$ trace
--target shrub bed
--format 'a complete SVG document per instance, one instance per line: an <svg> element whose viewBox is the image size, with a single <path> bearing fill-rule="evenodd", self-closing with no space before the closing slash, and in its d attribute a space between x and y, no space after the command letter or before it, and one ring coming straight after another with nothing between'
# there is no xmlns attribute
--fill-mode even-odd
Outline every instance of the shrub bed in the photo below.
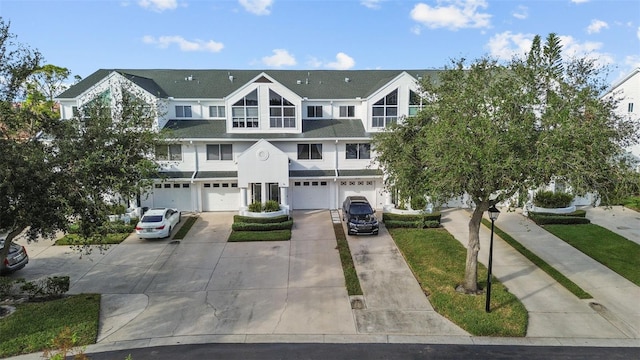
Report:
<svg viewBox="0 0 640 360"><path fill-rule="evenodd" d="M439 223L441 220L441 212L435 212L433 213L428 213L412 215L400 214L387 213L383 213L383 220L385 223L389 220L396 221L407 221L411 222L416 221L436 221Z"/></svg>
<svg viewBox="0 0 640 360"><path fill-rule="evenodd" d="M554 213L534 212L529 212L530 215L539 216L550 216L581 217L586 217L586 211L584 210L576 210L576 211L569 213Z"/></svg>
<svg viewBox="0 0 640 360"><path fill-rule="evenodd" d="M274 217L266 217L264 218L247 216L235 215L234 218L234 223L258 223L262 224L269 223L279 223L288 221L291 218L287 215L282 215Z"/></svg>
<svg viewBox="0 0 640 360"><path fill-rule="evenodd" d="M534 196L533 201L534 205L538 207L549 208L564 208L570 206L572 199L573 201L574 195L572 194L559 192L547 191L538 191Z"/></svg>
<svg viewBox="0 0 640 360"><path fill-rule="evenodd" d="M530 213L529 218L533 220L536 224L540 225L557 224L589 224L590 220L584 217L572 216L555 215L551 216L543 216Z"/></svg>
<svg viewBox="0 0 640 360"><path fill-rule="evenodd" d="M283 230L290 230L293 225L293 220L288 220L283 222L271 223L262 223L240 222L236 222L232 224L232 231L260 231Z"/></svg>

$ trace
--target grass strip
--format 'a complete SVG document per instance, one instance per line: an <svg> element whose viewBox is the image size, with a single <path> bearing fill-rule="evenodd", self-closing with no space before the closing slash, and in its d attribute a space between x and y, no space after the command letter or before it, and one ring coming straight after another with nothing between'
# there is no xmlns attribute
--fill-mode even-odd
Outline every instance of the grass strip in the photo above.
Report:
<svg viewBox="0 0 640 360"><path fill-rule="evenodd" d="M423 229L394 228L389 231L430 301L435 310L471 334L478 336L525 337L528 323L528 312L516 296L508 292L504 285L492 278L491 313L485 313L486 297L461 293L455 290L456 286L462 283L465 271L466 248L444 229ZM480 287L486 287L487 269L478 262L478 274Z"/></svg>
<svg viewBox="0 0 640 360"><path fill-rule="evenodd" d="M623 200L623 206L630 209L640 212L640 196L633 196Z"/></svg>
<svg viewBox="0 0 640 360"><path fill-rule="evenodd" d="M175 234L172 239L184 239L184 238L195 222L197 221L198 217L196 216L189 216L185 221L178 231Z"/></svg>
<svg viewBox="0 0 640 360"><path fill-rule="evenodd" d="M525 247L509 235L494 225L494 233L497 235L512 247L539 268L545 272L560 284L580 299L590 299L593 297L572 281L539 257ZM486 219L482 219L482 223L489 228L491 227L491 222Z"/></svg>
<svg viewBox="0 0 640 360"><path fill-rule="evenodd" d="M333 225L337 243L337 248L339 252L345 279L345 283L347 290L349 296L357 295L361 295L363 294L355 268L351 252L341 223L334 223Z"/></svg>
<svg viewBox="0 0 640 360"><path fill-rule="evenodd" d="M9 316L0 320L0 356L1 358L42 351L48 349L53 339L61 333L68 327L76 339L76 346L83 346L95 343L98 331L100 304L100 294L80 294L66 297L60 299L43 302L24 303L16 305L16 311Z"/></svg>
<svg viewBox="0 0 640 360"><path fill-rule="evenodd" d="M638 286L640 286L640 245L621 236L609 230L594 224L584 224L582 225L546 225L543 228L593 259L599 262Z"/></svg>
<svg viewBox="0 0 640 360"><path fill-rule="evenodd" d="M291 230L286 229L284 230L258 231L232 231L228 239L229 242L240 242L263 241L286 241L291 239Z"/></svg>
<svg viewBox="0 0 640 360"><path fill-rule="evenodd" d="M61 246L68 245L72 246L83 245L99 245L114 244L118 244L125 240L131 233L111 233L101 237L96 237L84 238L77 234L67 234L60 239L56 240L55 245L59 245Z"/></svg>

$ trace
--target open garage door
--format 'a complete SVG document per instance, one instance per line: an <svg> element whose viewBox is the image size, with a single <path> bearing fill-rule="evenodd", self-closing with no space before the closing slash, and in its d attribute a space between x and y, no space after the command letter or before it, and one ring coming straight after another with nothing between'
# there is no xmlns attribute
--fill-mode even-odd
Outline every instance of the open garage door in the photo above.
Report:
<svg viewBox="0 0 640 360"><path fill-rule="evenodd" d="M237 211L240 206L240 194L236 182L216 182L212 183L202 183L202 203L203 211Z"/></svg>
<svg viewBox="0 0 640 360"><path fill-rule="evenodd" d="M328 209L330 202L330 188L328 182L324 180L296 180L291 183L291 199L292 209Z"/></svg>

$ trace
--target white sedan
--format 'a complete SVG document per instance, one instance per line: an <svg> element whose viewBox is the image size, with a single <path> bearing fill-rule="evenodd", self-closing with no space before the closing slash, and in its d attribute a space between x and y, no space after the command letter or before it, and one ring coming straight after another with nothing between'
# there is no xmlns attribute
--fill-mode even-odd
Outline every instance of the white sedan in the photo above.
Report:
<svg viewBox="0 0 640 360"><path fill-rule="evenodd" d="M140 238L165 238L170 236L171 232L181 220L181 214L177 209L167 208L155 208L149 210L143 214L142 218L135 227L136 232Z"/></svg>

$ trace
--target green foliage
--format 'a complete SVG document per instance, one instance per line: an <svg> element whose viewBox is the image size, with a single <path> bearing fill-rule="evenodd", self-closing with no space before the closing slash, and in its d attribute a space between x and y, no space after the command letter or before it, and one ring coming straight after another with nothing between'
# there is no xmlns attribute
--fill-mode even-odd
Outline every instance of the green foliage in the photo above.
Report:
<svg viewBox="0 0 640 360"><path fill-rule="evenodd" d="M416 195L411 197L410 205L412 209L417 210L422 210L426 207L427 203L425 197L420 195Z"/></svg>
<svg viewBox="0 0 640 360"><path fill-rule="evenodd" d="M428 220L405 221L399 220L387 220L384 225L388 228L416 228L421 229L432 228L436 228L440 227L440 221Z"/></svg>
<svg viewBox="0 0 640 360"><path fill-rule="evenodd" d="M387 213L383 213L383 222L387 223L387 221L406 221L410 222L421 221L436 221L439 223L441 220L441 216L442 216L440 212L433 212L434 213L409 214L401 214Z"/></svg>
<svg viewBox="0 0 640 360"><path fill-rule="evenodd" d="M27 295L31 299L42 298L47 299L58 298L65 294L69 289L70 283L69 276L54 276L32 281L27 281L20 287L21 291Z"/></svg>
<svg viewBox="0 0 640 360"><path fill-rule="evenodd" d="M79 341L78 334L72 331L70 327L65 327L55 338L51 340L50 348L44 350L43 356L45 359L54 360L65 360L69 356L73 356L73 360L87 360L90 358L84 353L84 349L77 349L77 345Z"/></svg>
<svg viewBox="0 0 640 360"><path fill-rule="evenodd" d="M456 286L460 283L465 270L464 266L465 248L444 229L419 230L415 229L389 229L392 236L430 301L436 311L473 335L480 336L504 336L509 337L516 336L521 337L526 335L528 316L527 311L520 301L512 294L496 279L492 279L491 313L485 313L485 297L464 294L456 291ZM486 285L487 270L479 263L480 277L486 280L481 284Z"/></svg>
<svg viewBox="0 0 640 360"><path fill-rule="evenodd" d="M261 212L262 210L262 203L260 202L254 202L250 204L249 203L248 210L251 212Z"/></svg>
<svg viewBox="0 0 640 360"><path fill-rule="evenodd" d="M249 223L278 223L287 221L291 219L288 215L281 215L273 217L254 217L248 216L234 215L234 223L244 222Z"/></svg>
<svg viewBox="0 0 640 360"><path fill-rule="evenodd" d="M232 223L232 231L261 231L280 230L291 229L293 225L293 220L283 221L285 222L271 223L258 223L242 222Z"/></svg>
<svg viewBox="0 0 640 360"><path fill-rule="evenodd" d="M229 242L240 242L263 241L286 241L291 239L291 230L271 230L269 231L232 231L228 239Z"/></svg>
<svg viewBox="0 0 640 360"><path fill-rule="evenodd" d="M357 295L361 295L363 294L357 274L348 242L345 235L342 223L334 224L333 225L337 243L337 248L339 252L347 290L348 296Z"/></svg>
<svg viewBox="0 0 640 360"><path fill-rule="evenodd" d="M127 232L125 233L107 233L103 235L97 234L93 234L86 238L80 234L68 234L57 240L56 239L55 245L64 246L76 246L97 245L101 245L118 244L125 240L129 236L131 232Z"/></svg>
<svg viewBox="0 0 640 360"><path fill-rule="evenodd" d="M640 259L640 245L621 236L613 232L594 224L585 224L581 225L547 225L543 228L588 256L608 267L636 285L640 287L640 271L638 271L638 259Z"/></svg>
<svg viewBox="0 0 640 360"><path fill-rule="evenodd" d="M278 211L280 210L280 206L278 202L274 200L268 200L265 204L263 209L265 213L266 212L273 212Z"/></svg>
<svg viewBox="0 0 640 360"><path fill-rule="evenodd" d="M575 210L575 211L568 213L558 214L554 213L538 212L529 212L529 215L533 214L535 216L559 216L580 217L586 217L586 211L584 210Z"/></svg>
<svg viewBox="0 0 640 360"><path fill-rule="evenodd" d="M572 224L589 224L590 220L584 217L575 216L557 215L538 215L533 213L529 213L529 218L533 220L536 224L540 225L559 224L563 224L567 225Z"/></svg>
<svg viewBox="0 0 640 360"><path fill-rule="evenodd" d="M76 347L95 343L98 332L100 305L100 294L80 294L61 298L56 300L40 302L18 304L14 313L10 317L0 320L0 357L7 357L47 350L56 345L51 342L66 328L70 328L69 334L74 334Z"/></svg>
<svg viewBox="0 0 640 360"><path fill-rule="evenodd" d="M549 208L564 208L569 207L574 198L574 195L569 193L548 191L540 190L535 193L533 200L534 205L538 207Z"/></svg>

